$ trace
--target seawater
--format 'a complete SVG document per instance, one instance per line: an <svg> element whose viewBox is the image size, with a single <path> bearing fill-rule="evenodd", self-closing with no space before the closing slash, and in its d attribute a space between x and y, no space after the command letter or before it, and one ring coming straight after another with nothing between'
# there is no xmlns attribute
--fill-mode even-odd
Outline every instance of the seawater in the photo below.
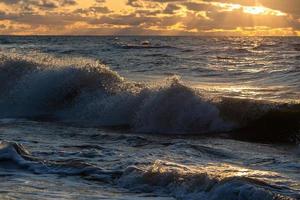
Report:
<svg viewBox="0 0 300 200"><path fill-rule="evenodd" d="M300 39L296 37L141 37L16 37L0 36L0 140L0 196L4 199L212 199L242 199L300 199L299 154L300 107L299 102L300 85L299 56Z"/></svg>

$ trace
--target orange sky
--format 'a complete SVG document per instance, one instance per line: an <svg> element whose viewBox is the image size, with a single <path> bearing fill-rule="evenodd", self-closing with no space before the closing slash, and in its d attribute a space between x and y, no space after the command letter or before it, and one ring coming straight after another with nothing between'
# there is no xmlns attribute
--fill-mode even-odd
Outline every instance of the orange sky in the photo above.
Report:
<svg viewBox="0 0 300 200"><path fill-rule="evenodd" d="M0 34L31 35L29 34L40 35L137 35L279 35L281 36L300 35L300 0L0 0Z"/></svg>

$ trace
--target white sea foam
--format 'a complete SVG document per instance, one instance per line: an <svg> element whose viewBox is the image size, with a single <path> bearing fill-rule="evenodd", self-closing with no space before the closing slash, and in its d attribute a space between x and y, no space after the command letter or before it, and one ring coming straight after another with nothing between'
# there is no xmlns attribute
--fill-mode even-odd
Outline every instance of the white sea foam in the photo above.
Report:
<svg viewBox="0 0 300 200"><path fill-rule="evenodd" d="M63 120L82 121L89 124L104 126L116 126L127 125L140 132L171 133L201 133L223 131L229 129L231 125L220 118L218 108L203 98L199 93L192 89L185 86L176 79L173 79L163 86L152 88L131 82L126 81L115 72L111 71L105 66L99 63L88 60L73 59L60 59L47 56L37 55L39 59L35 60L30 58L13 55L9 57L2 55L0 68L7 73L5 77L14 77L14 80L10 79L11 84L5 89L9 90L1 98L0 110L2 115L34 117L43 115L59 117ZM22 72L12 70L17 64ZM4 78L3 82L8 82ZM22 66L26 66L25 70Z"/></svg>
<svg viewBox="0 0 300 200"><path fill-rule="evenodd" d="M59 58L42 54L33 54L29 57L8 53L0 55L0 81L1 85L0 104L0 113L2 117L27 117L74 122L84 125L101 126L126 126L137 132L177 134L197 134L221 132L226 132L246 125L250 122L259 118L277 106L256 102L232 99L224 99L220 101L215 101L206 97L198 91L185 85L176 77L166 80L164 84L157 86L151 86L126 80L104 65L94 60L79 58Z"/></svg>
<svg viewBox="0 0 300 200"><path fill-rule="evenodd" d="M141 167L129 167L119 180L119 185L121 186L137 192L149 192L161 195L169 195L175 197L176 199L191 200L244 200L277 200L292 199L274 193L270 190L273 186L259 179L260 176L268 174L269 178L276 175L269 172L257 171L244 169L228 165L194 166L187 166L158 160L153 165ZM249 176L256 177L255 179Z"/></svg>
<svg viewBox="0 0 300 200"><path fill-rule="evenodd" d="M219 164L209 163L206 165L198 165L190 166L159 160L155 161L153 164L128 167L124 171L112 170L105 170L96 166L73 160L61 161L47 160L32 156L26 148L20 144L11 142L0 141L0 167L11 170L23 170L37 174L59 174L67 176L78 176L91 180L95 180L112 184L128 189L133 192L146 193L152 193L161 196L168 196L184 200L216 200L220 199L229 200L292 200L292 198L284 195L285 191L271 181L280 175L274 172L248 169L226 164Z"/></svg>

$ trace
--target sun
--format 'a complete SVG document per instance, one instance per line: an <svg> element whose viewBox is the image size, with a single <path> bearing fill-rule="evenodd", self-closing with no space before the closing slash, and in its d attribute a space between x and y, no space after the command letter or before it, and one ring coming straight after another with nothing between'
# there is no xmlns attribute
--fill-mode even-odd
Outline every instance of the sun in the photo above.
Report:
<svg viewBox="0 0 300 200"><path fill-rule="evenodd" d="M275 10L261 6L244 6L243 8L243 12L246 13L248 13L254 15L265 15L282 16L286 16L286 13L280 12L282 11Z"/></svg>
<svg viewBox="0 0 300 200"><path fill-rule="evenodd" d="M264 7L244 7L244 9L243 9L245 13L247 13L257 15L262 14L266 14L268 13L268 9Z"/></svg>

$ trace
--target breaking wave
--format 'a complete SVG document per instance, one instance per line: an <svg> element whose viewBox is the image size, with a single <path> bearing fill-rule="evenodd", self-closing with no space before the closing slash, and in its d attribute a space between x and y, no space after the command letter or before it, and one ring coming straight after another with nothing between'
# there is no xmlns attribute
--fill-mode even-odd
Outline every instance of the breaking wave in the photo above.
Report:
<svg viewBox="0 0 300 200"><path fill-rule="evenodd" d="M274 186L262 180L247 177L246 175L240 176L234 174L238 174L238 169L236 169L232 166L197 166L191 167L158 160L152 165L144 167L129 167L118 181L121 186L137 192L147 192L156 193L160 195L168 195L179 199L218 200L216 199L233 200L269 200L290 199L292 198L282 196L271 191L279 190L279 187ZM252 173L259 173L254 171L249 170L249 176ZM260 176L264 173L260 171ZM247 174L244 168L244 174Z"/></svg>
<svg viewBox="0 0 300 200"><path fill-rule="evenodd" d="M294 198L289 196L291 191L287 189L268 182L268 176L270 180L278 174L269 172L250 170L229 165L188 166L164 161L157 160L153 164L127 167L123 171L107 170L82 162L73 160L59 161L53 161L42 159L35 157L21 144L10 142L0 141L0 167L11 170L23 170L37 174L57 174L67 176L78 176L85 179L93 181L99 181L103 183L111 184L128 189L133 192L152 193L160 195L175 197L177 199L196 199L215 200L219 199L230 200L291 200Z"/></svg>
<svg viewBox="0 0 300 200"><path fill-rule="evenodd" d="M240 138L258 139L269 141L283 140L288 141L297 139L300 127L300 106L296 104L279 104L264 102L226 98L212 99L207 97L198 91L187 86L180 81L178 77L173 77L167 80L165 84L158 86L151 86L126 80L104 65L96 61L82 58L57 58L49 55L37 54L29 56L23 56L16 54L1 54L0 59L0 114L2 118L21 117L77 123L81 125L92 126L119 126L131 128L134 132L177 134L197 134L233 132ZM266 134L262 138L260 133L270 129Z"/></svg>

